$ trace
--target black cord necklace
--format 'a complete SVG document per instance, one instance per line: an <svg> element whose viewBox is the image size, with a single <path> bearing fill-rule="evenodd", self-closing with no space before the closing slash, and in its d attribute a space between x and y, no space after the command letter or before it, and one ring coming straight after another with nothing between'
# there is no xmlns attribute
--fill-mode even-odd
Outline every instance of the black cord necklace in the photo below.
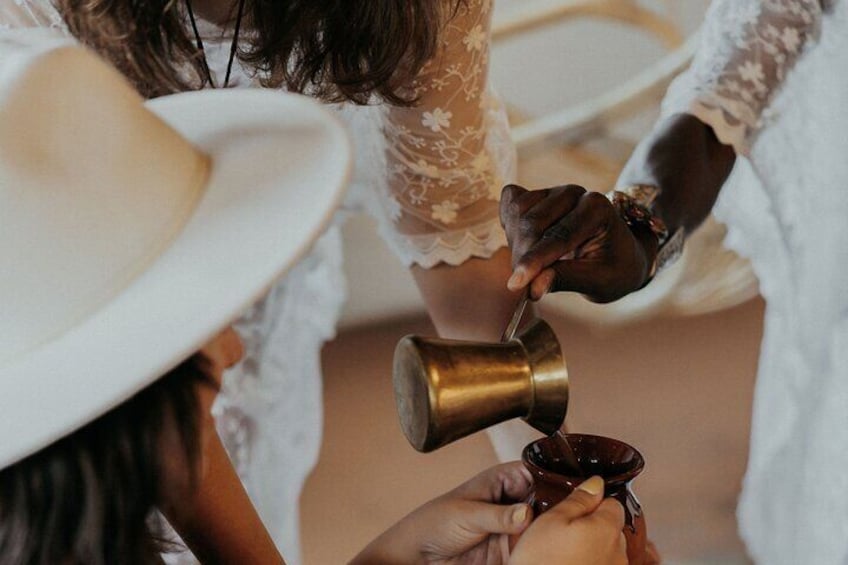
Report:
<svg viewBox="0 0 848 565"><path fill-rule="evenodd" d="M203 82L209 84L212 88L216 88L208 64L203 43L199 33L192 7L191 0L186 0L186 7L195 37L197 46L202 56L202 66L206 76ZM228 88L232 66L234 61L238 43L239 32L245 5L245 0L239 0L238 8L233 37L231 44L229 58L223 87Z"/></svg>

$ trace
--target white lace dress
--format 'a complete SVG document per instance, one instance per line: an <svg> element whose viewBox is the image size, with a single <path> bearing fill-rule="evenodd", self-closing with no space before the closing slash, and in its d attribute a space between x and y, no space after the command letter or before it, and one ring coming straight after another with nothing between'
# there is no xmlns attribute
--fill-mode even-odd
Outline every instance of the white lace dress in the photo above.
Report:
<svg viewBox="0 0 848 565"><path fill-rule="evenodd" d="M493 8L491 0L469 0L445 28L437 57L427 65L414 85L420 103L413 108L341 105L335 107L350 129L356 155L354 179L340 220L351 211L366 210L376 217L381 235L406 265L416 264L428 268L443 262L456 266L471 257L488 257L507 243L498 222L497 201L502 185L513 180L515 160L504 109L487 87L490 24ZM320 349L334 334L345 292L338 221L316 244L312 252L238 322L238 327L246 343L246 359L225 377L224 389L215 408L219 432L261 516L289 563L299 563L298 501L303 482L316 463L321 440L322 415ZM47 27L65 34L63 22L49 0L0 0L0 29ZM232 33L201 21L200 28L213 78L224 77ZM239 87L258 87L258 79L236 63L229 85Z"/></svg>
<svg viewBox="0 0 848 565"><path fill-rule="evenodd" d="M730 182L723 189L714 212L729 228L727 244L751 260L767 303L765 325L755 397L750 457L738 513L741 533L753 558L760 564L848 564L848 276L848 58L848 2L808 0L715 0L708 14L699 51L690 70L674 83L664 104L664 113L690 112L712 126L721 140L734 146L741 158Z"/></svg>

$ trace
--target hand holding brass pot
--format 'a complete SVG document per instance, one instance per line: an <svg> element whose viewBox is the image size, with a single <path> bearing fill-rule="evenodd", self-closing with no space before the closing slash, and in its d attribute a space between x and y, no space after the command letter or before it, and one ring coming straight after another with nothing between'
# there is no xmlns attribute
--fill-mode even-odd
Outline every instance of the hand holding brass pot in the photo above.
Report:
<svg viewBox="0 0 848 565"><path fill-rule="evenodd" d="M419 451L428 452L475 432L512 418L521 417L530 425L548 435L559 430L565 419L568 402L568 374L558 341L552 329L543 320L535 320L514 338L506 342L488 343L407 336L398 343L394 356L393 379L396 402L402 429L412 446Z"/></svg>

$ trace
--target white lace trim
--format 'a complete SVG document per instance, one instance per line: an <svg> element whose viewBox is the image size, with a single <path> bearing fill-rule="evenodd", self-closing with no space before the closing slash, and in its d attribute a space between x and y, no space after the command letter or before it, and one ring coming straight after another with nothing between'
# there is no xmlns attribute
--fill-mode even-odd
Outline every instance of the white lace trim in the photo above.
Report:
<svg viewBox="0 0 848 565"><path fill-rule="evenodd" d="M456 266L461 264L473 257L482 258L489 258L498 250L507 245L506 237L498 219L493 219L471 229L455 232L444 232L415 236L402 235L386 227L384 222L380 222L379 232L390 248L407 267L416 264L426 269L432 268L440 263Z"/></svg>
<svg viewBox="0 0 848 565"><path fill-rule="evenodd" d="M728 112L727 108L732 108L735 102L717 97L709 97L716 100L715 104L710 104L704 99L693 100L687 111L704 123L710 125L718 139L724 144L732 146L737 154L745 155L749 154L749 147L746 141L749 135L749 129L745 124L736 120L733 113Z"/></svg>

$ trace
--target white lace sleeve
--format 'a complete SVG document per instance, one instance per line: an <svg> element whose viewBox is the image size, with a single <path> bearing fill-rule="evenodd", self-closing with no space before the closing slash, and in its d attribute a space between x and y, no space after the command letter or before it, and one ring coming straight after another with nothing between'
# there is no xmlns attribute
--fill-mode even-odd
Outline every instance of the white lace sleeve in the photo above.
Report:
<svg viewBox="0 0 848 565"><path fill-rule="evenodd" d="M758 132L768 120L769 105L784 79L809 42L815 40L819 34L824 0L713 0L702 28L700 46L690 69L674 83L664 103L664 114L679 112L691 113L712 127L721 141L734 146L738 154L747 154Z"/></svg>
<svg viewBox="0 0 848 565"><path fill-rule="evenodd" d="M60 15L47 0L0 0L0 95L3 95L5 88L16 80L21 72L30 67L34 59L54 49L78 44L75 39L66 32Z"/></svg>
<svg viewBox="0 0 848 565"><path fill-rule="evenodd" d="M26 28L50 28L65 33L64 23L58 11L48 0L0 0L0 30L8 30Z"/></svg>
<svg viewBox="0 0 848 565"><path fill-rule="evenodd" d="M438 55L428 63L412 85L419 101L411 108L391 107L386 121L388 180L387 208L392 224L390 243L405 261L428 268L442 262L456 265L473 256L487 257L506 243L498 218L498 201L501 189L514 167L515 157L503 108L487 90L492 0L467 0L443 29Z"/></svg>

